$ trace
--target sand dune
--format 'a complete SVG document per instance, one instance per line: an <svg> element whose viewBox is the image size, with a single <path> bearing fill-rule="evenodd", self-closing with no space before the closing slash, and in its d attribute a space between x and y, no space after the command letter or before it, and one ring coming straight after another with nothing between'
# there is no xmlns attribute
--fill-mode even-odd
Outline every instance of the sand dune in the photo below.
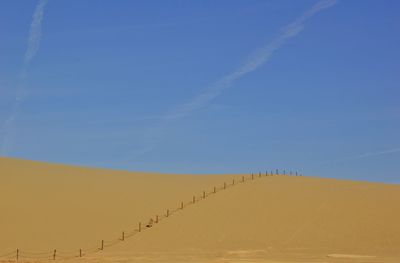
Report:
<svg viewBox="0 0 400 263"><path fill-rule="evenodd" d="M75 167L4 158L0 158L0 254L4 263L16 259L16 249L19 249L19 262L42 262L52 259L55 248L57 261L76 262L308 262L400 262L400 185L395 185L293 176L256 176L252 181L250 175L183 175L131 172ZM145 227L150 219L156 220L158 214L159 221L150 228ZM240 183L242 176L246 176L246 182ZM104 250L99 250L103 239ZM185 208L179 210L182 200ZM78 258L81 248L83 257ZM137 232L141 221L141 232ZM165 218L168 208L170 214ZM125 240L121 241L123 231ZM236 184L231 186L233 178ZM217 194L213 193L215 185Z"/></svg>

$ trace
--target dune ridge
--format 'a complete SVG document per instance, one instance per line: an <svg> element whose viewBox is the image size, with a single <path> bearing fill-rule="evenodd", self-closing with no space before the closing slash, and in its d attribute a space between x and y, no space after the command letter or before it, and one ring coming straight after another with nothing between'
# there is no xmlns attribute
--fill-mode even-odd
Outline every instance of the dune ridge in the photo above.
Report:
<svg viewBox="0 0 400 263"><path fill-rule="evenodd" d="M216 194L223 190L227 190L232 187L250 181L268 176L288 176L290 175L276 173L276 174L265 172L263 175L260 171L257 176L253 174L246 176L242 176L232 180L229 184L225 182L219 186L214 186L210 191L205 191L200 195L193 195L193 198L189 201L182 201L179 206L173 209L166 209L164 214L156 215L152 224L142 225L142 221L138 223L138 227L129 231L122 231L121 237L113 240L101 240L100 245L84 249L79 249L79 253L77 253L78 250L65 252L59 253L58 254L56 249L48 252L36 252L20 251L19 249L0 255L0 258L7 259L13 258L18 259L22 258L29 259L70 259L83 257L103 250L109 247L114 246L137 234L138 234L172 216L176 213L183 210L187 207L195 204L204 200L213 194Z"/></svg>
<svg viewBox="0 0 400 263"><path fill-rule="evenodd" d="M66 166L4 158L0 158L0 182L2 215L0 221L1 232L0 243L0 252L11 251L5 257L10 260L16 260L16 246L20 249L20 260L52 260L56 249L56 259L72 261L95 262L117 261L132 262L232 262L240 261L257 262L318 262L329 259L329 262L376 262L395 262L399 259L400 229L397 223L400 218L396 206L400 200L400 186L394 185L305 177L252 175L255 183L248 184L252 179L251 175L206 175L200 176L129 172ZM160 224L156 223L150 228L146 228L149 217L156 221L157 216ZM170 220L166 220L167 207L177 207L169 211ZM232 187L233 178L242 187ZM91 247L82 250L83 258L78 258L81 247ZM139 235L138 222L142 222L141 231L144 235ZM44 251L37 254L23 251ZM185 213L171 216L184 209ZM182 210L180 200L185 200ZM114 237L106 241L104 237ZM100 249L103 241L104 250Z"/></svg>

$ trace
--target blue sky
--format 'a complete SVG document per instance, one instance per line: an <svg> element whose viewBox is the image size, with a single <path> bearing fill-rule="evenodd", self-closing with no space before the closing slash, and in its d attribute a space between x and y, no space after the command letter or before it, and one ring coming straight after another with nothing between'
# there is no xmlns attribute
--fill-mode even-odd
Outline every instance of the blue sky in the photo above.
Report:
<svg viewBox="0 0 400 263"><path fill-rule="evenodd" d="M275 168L300 171L306 175L400 183L400 28L400 1L361 1L307 0L301 1L263 0L229 1L178 1L6 0L0 2L0 131L1 155L35 160L120 169L182 173L243 173Z"/></svg>

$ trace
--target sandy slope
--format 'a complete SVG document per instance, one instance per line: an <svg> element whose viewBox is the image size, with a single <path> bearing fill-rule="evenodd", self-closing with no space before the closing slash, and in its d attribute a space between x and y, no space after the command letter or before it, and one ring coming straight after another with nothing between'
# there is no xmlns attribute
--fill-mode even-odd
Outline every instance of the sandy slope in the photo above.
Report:
<svg viewBox="0 0 400 263"><path fill-rule="evenodd" d="M64 260L68 262L279 262L400 262L400 186L307 177L272 176L259 178L257 174L252 182L247 174L247 182L238 184L242 175L213 175L201 176L127 172L73 167L4 158L0 158L0 255L20 249L20 261L38 262L45 261L25 257L44 257L52 259L52 250L57 248L56 257L60 262L62 256L77 256L81 247L85 257ZM179 207L181 201L190 202L196 193L196 204L186 204L184 209L172 213L174 209ZM150 229L144 225L158 214L161 221ZM117 242L123 232L136 234L124 241ZM222 188L225 181L228 189L212 194L214 187ZM202 201L203 189L211 193ZM98 251L104 238L106 246L103 251ZM143 222L141 232L137 234L138 222ZM170 209L171 216L164 218L166 209ZM230 187L232 179L236 179L236 186ZM44 254L30 254L30 252L47 252ZM113 241L117 244L108 247ZM15 258L15 252L9 258Z"/></svg>

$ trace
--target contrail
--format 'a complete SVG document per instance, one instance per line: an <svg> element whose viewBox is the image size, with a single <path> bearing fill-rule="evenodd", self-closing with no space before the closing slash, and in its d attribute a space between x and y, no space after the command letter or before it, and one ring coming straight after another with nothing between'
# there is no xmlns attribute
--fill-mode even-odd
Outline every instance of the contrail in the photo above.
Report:
<svg viewBox="0 0 400 263"><path fill-rule="evenodd" d="M395 149L390 149L382 151L374 152L369 152L362 154L347 158L345 160L359 159L376 156L386 155L394 153L400 152L400 148L393 148Z"/></svg>
<svg viewBox="0 0 400 263"><path fill-rule="evenodd" d="M380 156L398 153L400 152L400 148L392 148L394 149L389 149L382 151L371 152L367 152L362 154L355 155L337 159L325 161L320 163L316 164L318 166L322 165L326 165L334 163L340 163L349 161L354 160L362 159L372 157Z"/></svg>
<svg viewBox="0 0 400 263"><path fill-rule="evenodd" d="M3 141L0 154L3 155L7 155L11 146L13 133L13 129L14 123L19 113L21 105L25 99L26 95L26 86L27 70L39 49L41 37L41 30L45 7L49 0L39 0L38 4L37 4L35 9L30 27L29 35L26 52L25 53L22 66L20 73L16 91L16 95L15 100L10 113L9 117L5 120L3 128Z"/></svg>
<svg viewBox="0 0 400 263"><path fill-rule="evenodd" d="M276 51L290 39L298 35L304 28L304 23L313 16L323 10L331 7L336 4L336 0L323 0L316 4L293 22L285 27L283 29L281 33L267 45L255 52L247 62L234 71L218 80L211 85L189 102L183 104L176 109L165 116L165 119L179 119L188 115L192 112L205 106L210 102L221 94L225 90L231 87L235 81L254 71L269 61L272 54Z"/></svg>
<svg viewBox="0 0 400 263"><path fill-rule="evenodd" d="M257 69L269 61L270 57L290 39L298 35L304 28L305 22L321 11L330 8L336 4L336 0L323 0L318 2L294 21L281 29L281 33L270 42L270 43L256 51L245 63L229 74L216 81L209 86L201 93L189 101L179 106L161 117L161 121L155 129L149 131L145 136L153 137L150 144L142 150L132 154L130 159L135 158L154 149L162 134L169 122L181 119L189 115L193 112L206 106L224 91L232 86L234 82Z"/></svg>

